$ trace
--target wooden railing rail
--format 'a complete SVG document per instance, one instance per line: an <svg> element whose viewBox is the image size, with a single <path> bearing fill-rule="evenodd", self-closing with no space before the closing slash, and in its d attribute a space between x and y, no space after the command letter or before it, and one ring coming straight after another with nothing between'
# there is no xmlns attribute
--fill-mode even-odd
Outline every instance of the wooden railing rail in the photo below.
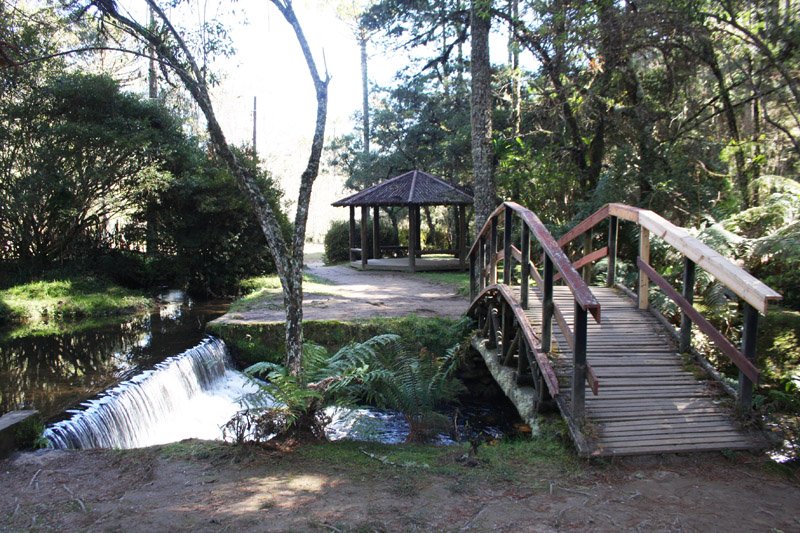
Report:
<svg viewBox="0 0 800 533"><path fill-rule="evenodd" d="M769 302L780 300L781 295L680 227L676 226L654 212L622 204L612 203L604 206L574 227L557 241L559 246L564 247L584 235L582 250L584 255L573 264L578 268L583 267L585 278L592 262L608 256L607 286L613 286L616 280L617 240L619 220L636 223L640 229L639 253L636 262L639 273L637 288L639 309L649 308L649 282L653 282L680 307L682 315L679 337L680 351L690 351L692 323L696 325L739 369L739 406L747 412L751 408L753 385L759 381L760 372L754 364L756 358L755 343L759 313L766 313ZM741 348L736 347L693 307L696 266L702 268L736 295L743 301L744 323ZM659 237L684 256L683 289L681 294L650 266L650 235ZM608 246L600 250L591 251L591 233L593 229L607 219Z"/></svg>
<svg viewBox="0 0 800 533"><path fill-rule="evenodd" d="M584 416L585 393L584 383L588 380L592 391L597 394L599 382L586 361L587 331L588 313L599 323L601 307L590 289L546 227L533 212L513 202L505 202L494 211L479 232L469 252L471 309L488 296L499 295L503 301L515 298L507 288L516 284L515 264L520 267L519 286L520 293L518 305L520 313L510 303L504 304L508 310L510 323L528 324L523 311L529 308L529 283L532 278L542 292L542 332L536 349L528 345L534 354L550 352L552 337L552 321L556 319L573 352L572 396L571 403L574 418L580 420ZM554 303L553 288L557 276L570 289L574 302L574 328L569 328L562 313ZM537 243L542 252L542 274L531 260L532 242ZM498 283L498 265L502 263L503 279ZM537 365L545 362L547 357L533 357ZM508 337L500 336L505 340L503 351L511 346ZM553 396L553 384L545 380ZM484 327L492 321L490 317L484 320ZM498 233L502 226L502 242Z"/></svg>

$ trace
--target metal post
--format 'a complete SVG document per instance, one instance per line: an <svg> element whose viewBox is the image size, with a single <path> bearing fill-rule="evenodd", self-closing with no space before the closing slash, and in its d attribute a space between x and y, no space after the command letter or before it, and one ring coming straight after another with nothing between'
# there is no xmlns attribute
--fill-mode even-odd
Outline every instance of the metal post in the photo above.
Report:
<svg viewBox="0 0 800 533"><path fill-rule="evenodd" d="M373 253L372 255L374 259L380 259L381 255L380 248L380 231L379 214L380 208L377 206L373 206L373 227L372 231L373 243Z"/></svg>
<svg viewBox="0 0 800 533"><path fill-rule="evenodd" d="M684 259L683 284L683 296L690 305L693 304L695 280L695 263L686 256ZM692 322L689 316L684 311L682 314L680 332L680 339L679 348L682 353L686 353L690 351L691 347Z"/></svg>
<svg viewBox="0 0 800 533"><path fill-rule="evenodd" d="M610 287L614 286L616 277L616 264L617 250L618 228L618 220L616 216L610 216L608 222L608 268L606 286Z"/></svg>
<svg viewBox="0 0 800 533"><path fill-rule="evenodd" d="M361 251L361 263L362 271L366 269L368 262L368 253L367 230L368 206L361 206L361 241L360 245Z"/></svg>
<svg viewBox="0 0 800 533"><path fill-rule="evenodd" d="M756 359L756 343L759 315L757 310L748 303L744 302L744 321L742 337L742 353L750 362L755 363ZM739 409L744 414L750 414L752 407L753 387L754 383L741 372L739 374Z"/></svg>
<svg viewBox="0 0 800 533"><path fill-rule="evenodd" d="M551 258L545 252L544 265L543 287L542 332L542 348L544 352L549 352L551 347L552 320L554 311L553 294L553 290L554 266Z"/></svg>
<svg viewBox="0 0 800 533"><path fill-rule="evenodd" d="M575 319L574 326L573 374L572 379L572 413L575 421L580 421L584 418L585 395L586 367L587 331L587 312L575 301L574 314Z"/></svg>
<svg viewBox="0 0 800 533"><path fill-rule="evenodd" d="M512 237L512 222L513 212L510 207L506 206L504 214L504 230L503 234L504 242L504 266L503 283L507 285L511 285L513 264L512 249L511 241Z"/></svg>
<svg viewBox="0 0 800 533"><path fill-rule="evenodd" d="M522 261L521 268L520 304L522 308L527 310L529 307L529 290L530 268L530 239L529 228L523 219L522 224L522 230L521 257Z"/></svg>

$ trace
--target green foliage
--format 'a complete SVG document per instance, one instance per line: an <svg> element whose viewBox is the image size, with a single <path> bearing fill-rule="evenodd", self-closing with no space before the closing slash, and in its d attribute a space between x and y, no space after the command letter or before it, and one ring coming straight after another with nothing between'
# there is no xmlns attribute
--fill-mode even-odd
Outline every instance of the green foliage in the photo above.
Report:
<svg viewBox="0 0 800 533"><path fill-rule="evenodd" d="M436 408L454 400L464 390L464 386L453 375L460 362L458 345L451 348L442 356L438 357L424 350L417 353L409 352L404 346L396 345L391 352L359 349L351 349L337 353L349 372L334 386L346 391L355 399L363 398L371 404L402 412L410 426L408 442L422 442L430 440L435 434L447 428L449 421L447 417L437 412Z"/></svg>
<svg viewBox="0 0 800 533"><path fill-rule="evenodd" d="M324 428L328 421L321 410L344 394L345 384L351 384L352 375L361 370L352 366L353 361L365 356L375 358L377 353L388 349L396 340L395 336L386 335L373 338L363 343L350 343L331 357L323 347L308 342L304 345L301 372L295 376L283 365L267 362L259 362L245 369L246 374L266 377L258 392L247 396L243 401L248 407L245 417L253 410L258 416L252 419L252 426L245 430L239 429L238 435L251 434L255 440L271 435L281 437L310 437L324 440ZM231 427L240 424L241 416L237 415L227 426Z"/></svg>
<svg viewBox="0 0 800 533"><path fill-rule="evenodd" d="M44 436L45 426L42 418L38 415L34 415L19 423L15 429L14 437L14 441L18 449L42 449L47 447L49 442Z"/></svg>
<svg viewBox="0 0 800 533"><path fill-rule="evenodd" d="M239 280L251 276L274 272L274 263L268 251L265 238L253 214L249 203L236 185L234 178L222 163L215 159L209 160L197 145L188 147L184 152L185 159L173 161L172 177L157 191L144 191L139 208L132 217L132 222L124 229L127 242L150 246L154 250L157 270L172 278L171 283L185 287L193 294L203 296L230 296L236 294ZM264 194L277 214L284 235L288 236L291 228L287 217L279 207L283 195L271 175L260 169L252 158L243 152L238 152L239 161L250 168Z"/></svg>
<svg viewBox="0 0 800 533"><path fill-rule="evenodd" d="M349 222L334 220L331 224L324 238L325 260L325 264L329 265L349 261L349 250L350 246L349 237ZM398 235L397 235L390 224L381 217L380 224L380 237L382 245L398 245ZM367 247L369 258L372 258L372 232L373 222L370 217L367 226ZM357 226L356 242L354 243L354 247L359 247L360 237L360 226Z"/></svg>
<svg viewBox="0 0 800 533"><path fill-rule="evenodd" d="M122 92L118 84L108 77L76 73L63 73L46 78L41 85L31 86L20 99L3 99L0 103L0 170L0 240L4 248L3 258L45 266L57 260L61 261L83 256L104 243L108 219L131 206L131 189L144 186L147 176L144 170L171 157L175 145L183 137L178 122L161 107L137 96Z"/></svg>

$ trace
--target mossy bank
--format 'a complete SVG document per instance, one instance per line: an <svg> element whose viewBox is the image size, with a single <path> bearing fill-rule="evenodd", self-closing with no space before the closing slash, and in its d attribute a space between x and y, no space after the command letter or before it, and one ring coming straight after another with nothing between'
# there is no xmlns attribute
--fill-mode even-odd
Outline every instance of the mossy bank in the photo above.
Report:
<svg viewBox="0 0 800 533"><path fill-rule="evenodd" d="M362 342L377 335L389 333L399 335L404 342L419 351L423 350L440 355L466 337L473 324L467 319L454 319L411 316L348 321L332 320L307 320L303 322L304 339L334 351L351 342ZM236 360L244 366L261 361L282 362L285 354L285 322L238 322L221 319L212 322L207 325L208 331L224 340Z"/></svg>

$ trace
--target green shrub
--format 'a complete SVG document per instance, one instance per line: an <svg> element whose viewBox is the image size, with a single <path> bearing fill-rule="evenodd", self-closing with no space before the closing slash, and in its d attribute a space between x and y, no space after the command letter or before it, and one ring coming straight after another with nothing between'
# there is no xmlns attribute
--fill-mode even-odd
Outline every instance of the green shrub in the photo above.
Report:
<svg viewBox="0 0 800 533"><path fill-rule="evenodd" d="M325 260L325 264L332 264L349 261L349 221L333 221L324 238ZM382 220L380 223L380 239L382 245L397 245L399 242L398 237L391 225ZM369 254L369 258L372 258L372 219L367 223L367 249ZM360 239L360 225L357 225L356 232L356 241L353 246L358 248Z"/></svg>

